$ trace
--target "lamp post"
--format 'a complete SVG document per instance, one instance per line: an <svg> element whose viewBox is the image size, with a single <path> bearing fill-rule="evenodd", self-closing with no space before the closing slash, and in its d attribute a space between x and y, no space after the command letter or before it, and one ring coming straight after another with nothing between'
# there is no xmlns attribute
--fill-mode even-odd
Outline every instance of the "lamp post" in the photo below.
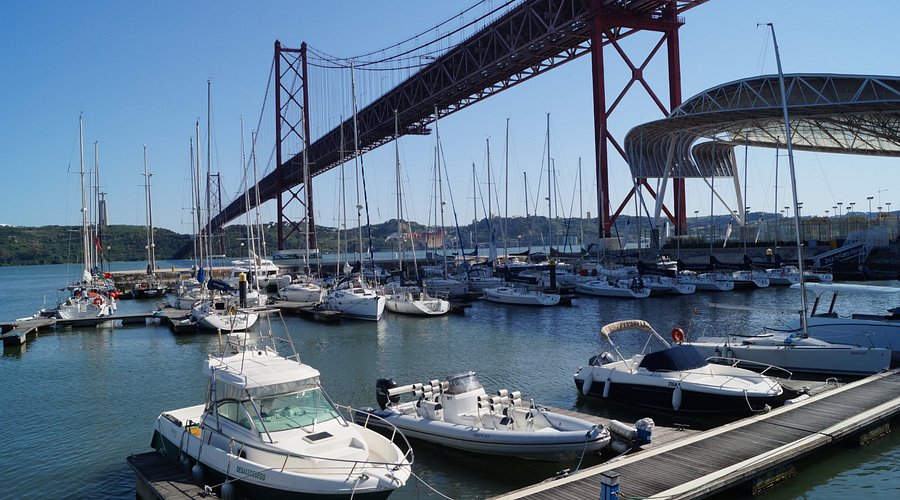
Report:
<svg viewBox="0 0 900 500"><path fill-rule="evenodd" d="M697 245L699 246L699 226L697 225L697 221L699 210L694 210L695 220L694 222L695 226L695 232L696 236L695 237L697 241Z"/></svg>
<svg viewBox="0 0 900 500"><path fill-rule="evenodd" d="M874 196L869 196L866 198L868 202L868 218L871 218L872 214L872 201L874 198Z"/></svg>
<svg viewBox="0 0 900 500"><path fill-rule="evenodd" d="M857 202L850 202L848 205L848 211L846 212L847 216L847 233L849 236L850 228L850 215L852 212L856 203Z"/></svg>

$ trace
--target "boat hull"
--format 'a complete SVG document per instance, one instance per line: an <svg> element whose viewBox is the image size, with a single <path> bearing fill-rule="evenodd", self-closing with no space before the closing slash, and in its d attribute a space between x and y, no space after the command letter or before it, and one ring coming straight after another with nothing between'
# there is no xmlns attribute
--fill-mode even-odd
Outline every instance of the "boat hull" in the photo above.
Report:
<svg viewBox="0 0 900 500"><path fill-rule="evenodd" d="M420 440L472 453L515 457L533 460L550 461L562 461L578 457L583 454L598 453L608 445L610 440L609 432L598 426L591 427L589 422L549 411L541 411L537 418L546 418L555 428L568 430L556 432L513 431L489 428L481 422L471 425L463 425L419 417L389 409L383 410L368 408L356 413L357 422L367 417L367 413L380 417L402 431L406 437Z"/></svg>
<svg viewBox="0 0 900 500"><path fill-rule="evenodd" d="M785 398L766 396L749 396L745 398L743 394L735 394L726 396L682 389L678 409L674 409L673 402L676 387L654 386L624 382L612 382L605 398L604 395L604 383L595 381L591 385L587 396L597 397L624 404L671 412L698 414L727 414L740 415L763 411L768 407L772 407L782 404ZM575 385L579 392L583 394L584 379L575 378Z"/></svg>
<svg viewBox="0 0 900 500"><path fill-rule="evenodd" d="M705 357L718 357L743 360L774 366L795 372L835 375L869 375L883 371L889 368L891 360L891 352L886 349L867 348L845 345L821 346L805 346L742 344L738 341L726 344L725 339L702 338L690 343Z"/></svg>
<svg viewBox="0 0 900 500"><path fill-rule="evenodd" d="M324 458L294 456L267 460L273 465L267 465L251 460L247 457L262 453L259 448L248 447L192 423L200 419L204 409L204 404L161 414L157 419L151 446L189 469L199 463L203 469L203 484L220 485L229 480L240 494L252 499L313 498L344 499L361 497L375 499L387 498L394 490L404 484L409 476L408 464L398 469L389 468L387 464L377 465L373 463L330 461ZM377 432L354 425L368 442L371 449L378 448L374 441L385 441ZM216 445L217 440L235 446L239 451L235 453Z"/></svg>

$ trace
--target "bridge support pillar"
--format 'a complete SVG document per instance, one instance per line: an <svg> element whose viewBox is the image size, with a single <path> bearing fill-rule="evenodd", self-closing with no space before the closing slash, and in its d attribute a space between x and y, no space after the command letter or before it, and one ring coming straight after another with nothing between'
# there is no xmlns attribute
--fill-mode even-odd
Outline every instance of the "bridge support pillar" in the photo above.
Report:
<svg viewBox="0 0 900 500"><path fill-rule="evenodd" d="M632 189L615 212L611 212L609 189L609 146L614 147L625 160L625 151L610 131L609 117L628 92L637 85L645 90L664 116L681 104L681 81L678 30L683 23L677 16L674 3L666 10L661 18L636 16L627 12L605 7L600 0L593 0L592 5L592 18L591 49L594 110L596 175L598 180L598 211L600 219L600 238L609 237L614 222L636 191ZM612 102L607 105L604 60L604 47L608 43L631 70L632 76ZM666 46L669 102L667 106L658 98L644 75L644 70L657 54L665 42ZM662 37L639 66L634 64L619 42L623 38L638 31L653 31L662 33ZM676 234L684 234L687 228L686 221L685 185L683 178L675 178L673 182L674 213L665 210L676 229ZM645 179L635 179L635 187L648 185Z"/></svg>

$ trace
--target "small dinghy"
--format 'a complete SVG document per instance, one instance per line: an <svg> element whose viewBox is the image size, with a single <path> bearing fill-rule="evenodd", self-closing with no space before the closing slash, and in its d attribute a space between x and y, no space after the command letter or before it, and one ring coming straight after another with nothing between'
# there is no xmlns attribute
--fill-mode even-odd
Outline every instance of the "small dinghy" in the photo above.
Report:
<svg viewBox="0 0 900 500"><path fill-rule="evenodd" d="M379 379L376 383L376 396L380 409L369 408L356 413L356 422L377 425L383 421L396 426L408 437L470 452L549 461L562 461L601 451L609 444L610 434L606 428L581 419L557 413L529 402L523 402L520 391L499 390L494 397L486 393L475 373L470 371L449 378L445 381L433 380L426 384L413 384L400 387L391 379ZM416 399L401 402L401 394L411 394Z"/></svg>

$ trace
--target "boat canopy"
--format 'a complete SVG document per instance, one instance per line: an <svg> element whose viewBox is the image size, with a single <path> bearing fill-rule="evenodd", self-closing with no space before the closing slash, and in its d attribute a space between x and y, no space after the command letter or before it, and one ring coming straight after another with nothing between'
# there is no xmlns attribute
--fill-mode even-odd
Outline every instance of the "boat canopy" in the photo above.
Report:
<svg viewBox="0 0 900 500"><path fill-rule="evenodd" d="M307 365L302 364L294 360L285 358L269 350L247 351L223 358L210 358L205 365L204 371L213 378L216 399L244 399L245 393L252 397L259 398L294 393L318 387L319 371Z"/></svg>
<svg viewBox="0 0 900 500"><path fill-rule="evenodd" d="M694 347L686 345L677 345L667 349L646 354L641 361L639 367L644 368L651 372L666 371L684 371L702 367L708 365L707 360Z"/></svg>
<svg viewBox="0 0 900 500"><path fill-rule="evenodd" d="M624 320L608 324L601 328L600 333L608 338L611 333L627 330L636 329L653 332L653 329L650 324L643 320Z"/></svg>

